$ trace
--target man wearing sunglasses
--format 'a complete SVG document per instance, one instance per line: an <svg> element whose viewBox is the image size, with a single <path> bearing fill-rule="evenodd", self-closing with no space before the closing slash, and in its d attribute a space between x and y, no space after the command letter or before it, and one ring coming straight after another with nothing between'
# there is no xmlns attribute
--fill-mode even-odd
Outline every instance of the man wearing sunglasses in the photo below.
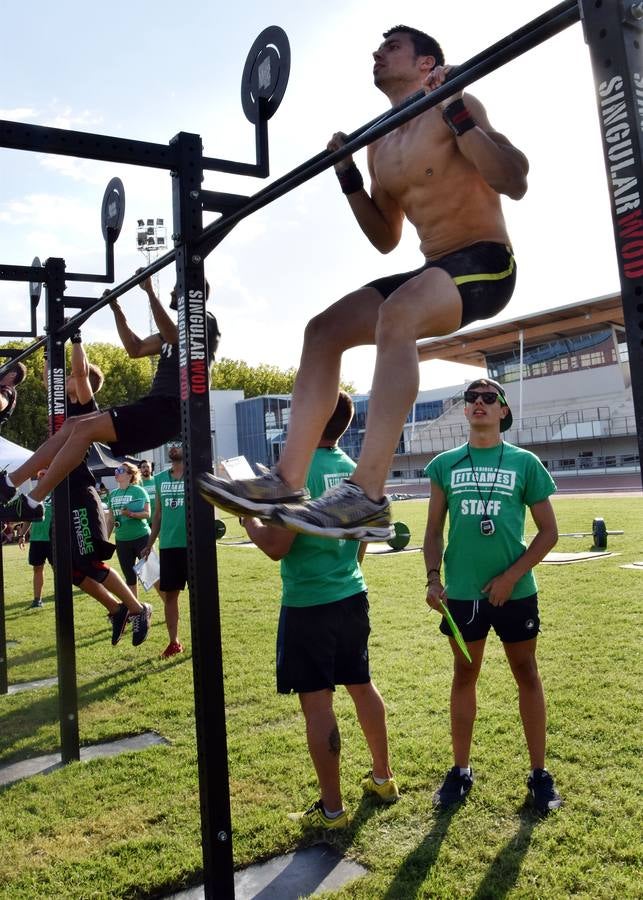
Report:
<svg viewBox="0 0 643 900"><path fill-rule="evenodd" d="M545 766L546 716L544 693L535 658L540 623L536 582L532 570L558 541L556 518L549 498L557 489L549 473L533 453L503 441L501 434L511 428L512 416L502 385L490 379L478 379L464 391L464 414L470 426L468 443L437 455L425 469L431 480L431 494L424 545L427 574L427 604L438 612L441 600L446 603L467 644L472 662L466 662L443 618L439 630L450 638L455 661L451 693L451 730L454 765L433 798L436 804L445 808L465 799L475 779L469 761L476 710L476 686L490 627L498 634L518 688L520 713L531 762L528 788L536 809L544 815L563 803ZM538 531L527 547L524 536L525 513L528 507ZM446 550L443 535L447 512L450 518Z"/></svg>

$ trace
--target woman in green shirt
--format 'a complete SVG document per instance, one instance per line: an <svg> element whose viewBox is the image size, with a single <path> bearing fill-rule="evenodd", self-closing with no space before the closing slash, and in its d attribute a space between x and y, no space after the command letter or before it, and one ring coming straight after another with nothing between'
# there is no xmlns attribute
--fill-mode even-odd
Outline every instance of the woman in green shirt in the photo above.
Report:
<svg viewBox="0 0 643 900"><path fill-rule="evenodd" d="M148 493L141 485L141 474L136 466L125 461L115 471L115 478L119 487L110 492L107 520L109 534L114 530L118 558L127 585L136 597L137 591L137 578L133 568L146 546L150 532L149 520L150 512L150 502Z"/></svg>

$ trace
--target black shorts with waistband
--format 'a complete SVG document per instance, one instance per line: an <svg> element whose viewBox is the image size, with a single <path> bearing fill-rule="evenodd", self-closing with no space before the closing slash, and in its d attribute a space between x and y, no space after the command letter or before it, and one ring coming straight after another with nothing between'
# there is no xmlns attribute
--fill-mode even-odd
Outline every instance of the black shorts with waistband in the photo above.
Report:
<svg viewBox="0 0 643 900"><path fill-rule="evenodd" d="M385 299L406 282L432 268L441 268L449 274L458 288L462 301L462 319L459 327L462 328L474 321L494 317L507 305L513 293L516 277L516 265L511 248L503 244L495 242L478 242L437 259L429 260L421 267L415 270L374 280L364 286L375 288Z"/></svg>
<svg viewBox="0 0 643 900"><path fill-rule="evenodd" d="M115 407L107 411L111 417L117 439L109 444L113 454L118 457L139 453L145 450L153 449L181 437L180 401L178 398L155 395L146 395L134 403Z"/></svg>
<svg viewBox="0 0 643 900"><path fill-rule="evenodd" d="M370 630L368 597L365 591L337 601L304 607L281 606L277 639L277 693L304 693L325 690L334 691L337 684L351 685L370 683L368 644Z"/></svg>
<svg viewBox="0 0 643 900"><path fill-rule="evenodd" d="M501 606L494 606L485 598L473 601L448 599L448 608L465 641L472 642L485 639L492 627L503 643L516 643L536 638L540 629L540 622L537 593L524 598L510 599ZM453 637L446 618L441 618L440 631L448 637Z"/></svg>
<svg viewBox="0 0 643 900"><path fill-rule="evenodd" d="M181 591L185 588L188 578L187 548L183 547L159 549L160 577L159 591Z"/></svg>
<svg viewBox="0 0 643 900"><path fill-rule="evenodd" d="M30 541L28 555L28 562L31 567L39 567L44 566L45 562L49 562L53 566L53 559L50 541Z"/></svg>

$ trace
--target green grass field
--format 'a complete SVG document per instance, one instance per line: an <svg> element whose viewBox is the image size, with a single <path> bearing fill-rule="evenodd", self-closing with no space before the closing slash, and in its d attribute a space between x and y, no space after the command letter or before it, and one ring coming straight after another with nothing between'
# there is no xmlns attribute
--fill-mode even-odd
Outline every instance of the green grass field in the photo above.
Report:
<svg viewBox="0 0 643 900"><path fill-rule="evenodd" d="M392 759L403 797L395 807L383 808L361 798L360 780L369 765L368 754L345 691L338 689L336 703L342 738L342 778L352 827L329 840L342 852L365 865L370 874L331 896L339 898L612 898L641 898L641 716L640 611L643 598L643 573L618 567L643 558L643 498L554 499L561 532L589 531L596 515L625 534L609 537L608 548L621 555L576 565L538 567L542 624L538 655L550 712L548 762L566 802L562 811L542 821L524 807L528 763L517 708L517 694L497 638L490 637L479 687L479 708L472 759L477 779L467 804L450 814L435 814L430 797L451 763L448 718L451 657L448 642L437 632L438 618L424 603L424 567L421 552L366 556L372 618L371 659L373 677L387 703ZM161 733L170 745L68 767L0 790L0 898L155 898L200 881L202 866L187 593L182 599L182 636L189 652L166 663L158 658L168 640L158 599L148 642L133 650L129 631L114 649L101 606L79 593L75 602L81 744L89 744L151 730ZM235 865L241 867L311 842L320 836L303 837L286 815L317 798L297 698L275 695L274 648L279 592L279 567L254 550L222 545L218 553L222 615ZM28 611L32 576L24 554L14 547L4 550L7 639L19 642L8 651L10 684L56 675L51 572L47 573L44 610ZM0 762L55 752L59 744L56 688L0 697ZM397 503L394 515L411 527L411 546L422 542L427 501ZM560 538L557 551L589 550L591 538ZM242 536L236 520L227 518L228 539Z"/></svg>

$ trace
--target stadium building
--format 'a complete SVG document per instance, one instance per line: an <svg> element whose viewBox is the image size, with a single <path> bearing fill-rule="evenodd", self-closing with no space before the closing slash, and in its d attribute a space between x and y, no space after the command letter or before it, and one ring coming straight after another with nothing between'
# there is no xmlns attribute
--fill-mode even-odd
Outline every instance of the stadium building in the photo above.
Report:
<svg viewBox="0 0 643 900"><path fill-rule="evenodd" d="M442 360L474 366L504 385L513 413L513 427L505 434L506 440L536 452L559 482L572 476L595 476L613 486L640 487L640 464L622 307L618 293L504 321L471 328L451 336L418 342L420 361ZM213 457L218 460L239 454L253 464L273 465L278 459L287 433L290 410L290 395L275 395L244 399L241 392L213 392ZM419 393L403 431L390 473L392 483L420 481L429 458L466 441L467 428L463 413L463 384ZM366 424L368 395L355 395L356 417L340 444L354 459L359 456Z"/></svg>

